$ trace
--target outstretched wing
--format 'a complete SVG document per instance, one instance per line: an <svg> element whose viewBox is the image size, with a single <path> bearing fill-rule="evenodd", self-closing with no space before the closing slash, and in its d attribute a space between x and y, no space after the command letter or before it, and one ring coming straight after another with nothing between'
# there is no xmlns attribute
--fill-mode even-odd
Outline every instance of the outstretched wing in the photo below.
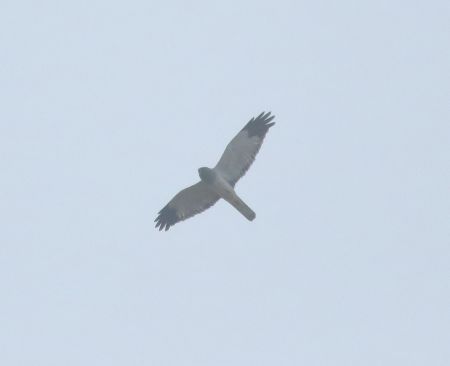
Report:
<svg viewBox="0 0 450 366"><path fill-rule="evenodd" d="M178 222L184 220L204 211L216 203L219 197L216 193L212 192L204 182L201 181L181 191L176 195L172 199L158 214L157 218L155 220L156 224L155 227L159 228L160 231L164 229L167 231L169 228Z"/></svg>
<svg viewBox="0 0 450 366"><path fill-rule="evenodd" d="M253 162L261 146L266 134L269 129L276 122L271 122L276 116L271 116L271 112L263 113L257 117L250 120L244 127L231 141L227 146L222 156L214 169L219 173L233 186L247 171Z"/></svg>

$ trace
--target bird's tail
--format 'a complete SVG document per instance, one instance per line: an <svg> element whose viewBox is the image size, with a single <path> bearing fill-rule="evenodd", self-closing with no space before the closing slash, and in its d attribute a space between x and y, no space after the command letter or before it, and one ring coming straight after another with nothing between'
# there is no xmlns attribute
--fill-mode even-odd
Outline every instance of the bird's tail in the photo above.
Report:
<svg viewBox="0 0 450 366"><path fill-rule="evenodd" d="M229 200L229 203L233 205L238 211L250 221L254 220L256 216L255 212L248 206L236 195L234 195L234 197Z"/></svg>

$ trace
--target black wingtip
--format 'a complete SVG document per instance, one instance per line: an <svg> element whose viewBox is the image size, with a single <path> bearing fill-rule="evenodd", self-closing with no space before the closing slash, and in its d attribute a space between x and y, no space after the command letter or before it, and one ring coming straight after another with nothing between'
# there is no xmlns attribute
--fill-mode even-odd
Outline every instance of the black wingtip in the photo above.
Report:
<svg viewBox="0 0 450 366"><path fill-rule="evenodd" d="M155 228L158 228L160 232L164 229L166 231L177 222L179 221L177 214L175 209L167 205L160 211L159 212L157 217L154 221L156 222Z"/></svg>
<svg viewBox="0 0 450 366"><path fill-rule="evenodd" d="M270 111L268 112L263 112L256 117L252 118L244 127L243 130L246 130L249 136L250 137L257 136L262 139L264 138L269 128L276 124L275 122L271 122L275 117L273 114L272 116Z"/></svg>

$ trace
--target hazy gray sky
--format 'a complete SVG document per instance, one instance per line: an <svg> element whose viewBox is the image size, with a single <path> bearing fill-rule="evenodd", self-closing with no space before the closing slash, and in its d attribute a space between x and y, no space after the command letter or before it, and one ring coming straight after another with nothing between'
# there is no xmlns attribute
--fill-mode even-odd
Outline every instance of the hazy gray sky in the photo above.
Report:
<svg viewBox="0 0 450 366"><path fill-rule="evenodd" d="M7 366L225 365L442 366L450 364L450 143L448 1L125 1L1 1L0 6L0 364ZM270 109L277 117L253 166L236 189L258 215L251 224L224 202L162 234L154 229L154 216L175 193L198 180L197 167L214 165L228 142L252 116Z"/></svg>

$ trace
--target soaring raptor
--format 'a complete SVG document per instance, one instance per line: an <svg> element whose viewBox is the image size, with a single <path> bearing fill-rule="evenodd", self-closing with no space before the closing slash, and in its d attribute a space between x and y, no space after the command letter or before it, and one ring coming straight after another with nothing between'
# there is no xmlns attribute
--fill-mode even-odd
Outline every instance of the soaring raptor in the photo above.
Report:
<svg viewBox="0 0 450 366"><path fill-rule="evenodd" d="M252 118L227 146L217 165L212 169L205 167L198 168L199 175L201 180L197 183L179 192L158 214L155 220L157 228L167 230L178 222L184 220L204 211L213 205L221 198L227 201L251 222L256 216L252 209L244 203L234 190L235 184L246 172L253 162L262 144L267 132L276 122L271 122L276 116L271 116L271 112L266 113L262 112L257 118Z"/></svg>

